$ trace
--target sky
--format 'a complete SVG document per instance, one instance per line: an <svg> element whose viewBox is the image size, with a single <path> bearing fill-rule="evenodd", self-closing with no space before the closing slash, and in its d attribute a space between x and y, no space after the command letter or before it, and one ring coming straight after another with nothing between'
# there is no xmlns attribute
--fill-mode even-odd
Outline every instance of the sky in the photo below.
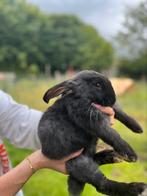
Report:
<svg viewBox="0 0 147 196"><path fill-rule="evenodd" d="M106 39L111 40L117 33L122 27L122 22L123 24L126 8L126 7L131 6L132 7L136 5L142 1L143 0L27 0L30 2L38 6L42 10L49 14L54 13L64 13L73 14L79 17L85 22L94 26Z"/></svg>

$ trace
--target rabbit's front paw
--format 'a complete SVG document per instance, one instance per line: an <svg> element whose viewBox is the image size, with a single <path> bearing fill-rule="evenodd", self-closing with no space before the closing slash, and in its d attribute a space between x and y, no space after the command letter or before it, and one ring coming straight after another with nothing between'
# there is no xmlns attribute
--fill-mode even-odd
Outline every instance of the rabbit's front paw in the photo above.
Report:
<svg viewBox="0 0 147 196"><path fill-rule="evenodd" d="M133 196L147 196L147 184L138 182L133 182L135 183L129 183L128 194L126 195L130 196L128 195Z"/></svg>
<svg viewBox="0 0 147 196"><path fill-rule="evenodd" d="M130 162L135 162L137 159L137 155L131 147L131 145L130 147L127 143L123 143L125 144L119 146L119 147L120 148L115 150L122 156L125 161Z"/></svg>

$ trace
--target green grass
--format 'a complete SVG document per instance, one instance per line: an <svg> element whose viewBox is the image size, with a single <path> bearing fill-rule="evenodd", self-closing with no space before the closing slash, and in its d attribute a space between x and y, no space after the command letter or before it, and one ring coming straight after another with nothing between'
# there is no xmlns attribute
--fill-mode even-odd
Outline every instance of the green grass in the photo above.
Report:
<svg viewBox="0 0 147 196"><path fill-rule="evenodd" d="M117 164L102 166L101 169L105 174L108 177L114 180L121 181L131 182L132 181L142 181L147 182L147 104L147 100L146 83L136 83L132 89L124 95L118 98L121 105L126 112L131 115L135 117L140 123L144 129L144 133L140 135L134 133L129 130L117 121L114 126L125 140L129 142L136 151L139 157L139 161L136 163L127 163L125 162ZM66 181L67 177L54 171L48 170L43 170L36 173L26 184L23 189L26 196L44 196L48 195L53 196L67 196L67 188ZM5 86L5 89L13 96L16 101L23 103L40 110L44 110L47 106L42 100L42 96L49 86L53 85L54 81L52 82L40 80L36 81L23 80L11 86L12 87ZM7 147L11 157L13 165L17 164L28 155L31 151L28 150L18 149L14 147L7 142ZM97 193L93 187L87 184L82 196L98 196L103 194Z"/></svg>

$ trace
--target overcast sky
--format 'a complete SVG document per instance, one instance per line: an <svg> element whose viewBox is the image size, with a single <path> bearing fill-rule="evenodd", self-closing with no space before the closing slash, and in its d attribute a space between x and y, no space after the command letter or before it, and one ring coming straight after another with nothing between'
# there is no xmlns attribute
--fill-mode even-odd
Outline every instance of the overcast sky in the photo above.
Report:
<svg viewBox="0 0 147 196"><path fill-rule="evenodd" d="M30 2L37 5L44 11L48 13L66 13L73 14L78 16L84 21L87 23L91 24L96 27L101 34L108 39L109 39L117 33L121 27L121 24L124 19L124 15L126 8L126 6L134 6L138 3L142 1L143 0L27 0Z"/></svg>

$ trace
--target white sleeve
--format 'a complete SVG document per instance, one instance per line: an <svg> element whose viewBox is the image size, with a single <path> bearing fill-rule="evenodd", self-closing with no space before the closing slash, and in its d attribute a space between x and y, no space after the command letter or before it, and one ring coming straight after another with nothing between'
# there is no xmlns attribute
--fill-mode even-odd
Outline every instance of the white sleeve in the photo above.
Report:
<svg viewBox="0 0 147 196"><path fill-rule="evenodd" d="M38 136L38 126L40 119L42 115L42 112L32 109L31 109L24 105L16 103L12 98L12 97L0 90L0 138L5 139L3 138L7 138L10 142L11 143L18 147L23 148L33 149L37 149L41 147L40 142Z"/></svg>

